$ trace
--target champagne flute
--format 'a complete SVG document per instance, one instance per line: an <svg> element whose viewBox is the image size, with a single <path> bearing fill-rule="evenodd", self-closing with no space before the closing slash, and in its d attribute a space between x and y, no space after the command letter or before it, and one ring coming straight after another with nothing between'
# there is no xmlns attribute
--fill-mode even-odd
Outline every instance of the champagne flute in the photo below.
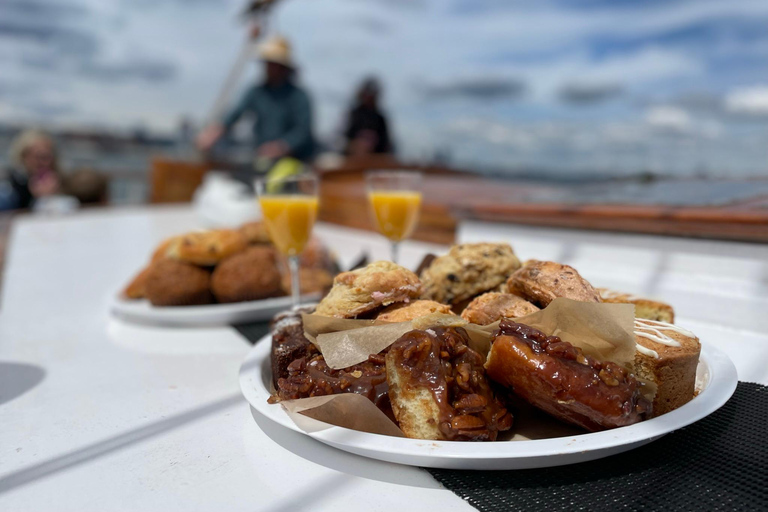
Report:
<svg viewBox="0 0 768 512"><path fill-rule="evenodd" d="M394 263L398 262L399 243L411 236L417 224L422 198L421 190L422 174L418 172L408 171L394 171L383 170L366 172L366 185L368 199L375 222L379 231L391 241L391 259Z"/></svg>
<svg viewBox="0 0 768 512"><path fill-rule="evenodd" d="M272 241L279 251L288 258L291 281L291 290L292 302L294 309L300 305L299 257L310 237L317 215L319 201L318 196L319 183L316 176L308 174L279 177L268 177L256 180L255 186L264 221Z"/></svg>

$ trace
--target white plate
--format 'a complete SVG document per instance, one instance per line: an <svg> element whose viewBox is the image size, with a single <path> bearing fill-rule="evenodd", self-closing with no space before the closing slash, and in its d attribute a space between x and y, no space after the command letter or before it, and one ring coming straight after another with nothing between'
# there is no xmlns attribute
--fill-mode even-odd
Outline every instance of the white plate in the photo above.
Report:
<svg viewBox="0 0 768 512"><path fill-rule="evenodd" d="M110 309L113 315L133 322L164 326L182 327L187 326L223 326L256 321L270 320L277 313L291 308L291 297L280 297L254 301L196 306L154 307L148 300L126 300L119 297L114 297ZM321 298L319 294L302 296L302 304L312 303Z"/></svg>
<svg viewBox="0 0 768 512"><path fill-rule="evenodd" d="M684 406L659 417L632 425L602 432L557 438L525 441L502 441L483 443L472 442L428 441L392 437L361 432L306 419L327 428L307 434L295 425L280 405L267 403L271 381L270 351L271 347L271 336L264 336L250 352L240 368L240 387L246 399L256 411L282 426L307 435L339 449L374 459L410 465L435 468L492 470L536 468L558 466L592 460L623 452L650 442L666 434L700 420L720 408L733 395L738 381L735 367L726 354L712 347L703 344L697 377L700 394Z"/></svg>

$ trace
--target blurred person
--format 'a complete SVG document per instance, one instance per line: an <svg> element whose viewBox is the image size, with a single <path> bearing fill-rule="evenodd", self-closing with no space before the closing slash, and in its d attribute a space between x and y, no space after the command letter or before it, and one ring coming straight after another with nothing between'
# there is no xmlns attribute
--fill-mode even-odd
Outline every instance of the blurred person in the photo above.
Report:
<svg viewBox="0 0 768 512"><path fill-rule="evenodd" d="M306 162L310 160L314 154L315 145L312 133L311 104L307 93L295 83L296 66L292 58L290 43L282 37L274 37L260 47L260 57L264 67L264 82L251 87L244 95L240 101L222 122L209 126L201 132L197 139L197 147L203 151L209 151L218 140L230 130L244 113L255 114L255 120L252 130L255 141L257 161L269 160L273 164L286 157Z"/></svg>
<svg viewBox="0 0 768 512"><path fill-rule="evenodd" d="M6 171L6 175L0 186L0 209L23 209L30 208L36 200L58 194L61 188L61 177L59 173L56 150L53 139L47 133L37 130L26 130L15 138L11 145L10 156L12 167Z"/></svg>
<svg viewBox="0 0 768 512"><path fill-rule="evenodd" d="M349 155L359 155L375 153L392 153L394 148L390 137L386 118L379 108L378 101L380 93L380 86L376 78L370 77L363 81L355 97L355 103L349 114L345 136L347 141L345 153Z"/></svg>

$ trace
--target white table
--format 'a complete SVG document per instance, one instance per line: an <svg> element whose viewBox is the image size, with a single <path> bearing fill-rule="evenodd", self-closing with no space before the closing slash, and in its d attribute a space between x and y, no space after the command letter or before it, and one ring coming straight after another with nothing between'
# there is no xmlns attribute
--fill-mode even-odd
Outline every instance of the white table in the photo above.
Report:
<svg viewBox="0 0 768 512"><path fill-rule="evenodd" d="M237 371L250 346L231 329L163 329L124 324L107 316L108 299L137 270L155 244L165 236L202 226L189 209L175 207L85 212L61 219L23 218L14 225L8 257L0 313L0 396L19 395L0 405L0 510L345 510L358 507L367 510L419 509L432 510L474 510L419 469L377 462L337 451L253 415L238 390ZM733 355L742 379L768 382L765 368L768 255L767 247L701 243L651 237L628 237L468 224L461 228L462 240L497 239L511 241L521 256L558 259L575 264L592 281L636 292L651 292L671 300L680 310L680 321ZM388 256L388 245L375 234L322 225L317 230L348 265L365 249L378 259ZM406 243L402 251L403 264L414 267L424 252L442 250L429 244ZM728 317L712 318L712 312L728 311Z"/></svg>

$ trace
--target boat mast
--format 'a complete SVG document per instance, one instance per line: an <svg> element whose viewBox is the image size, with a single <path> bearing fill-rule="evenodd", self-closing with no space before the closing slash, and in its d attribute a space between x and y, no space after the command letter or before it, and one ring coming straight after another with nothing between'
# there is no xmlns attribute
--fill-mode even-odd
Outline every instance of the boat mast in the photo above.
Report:
<svg viewBox="0 0 768 512"><path fill-rule="evenodd" d="M205 119L205 126L219 120L228 106L233 93L247 65L257 54L257 48L260 37L267 32L268 22L268 15L272 8L279 0L251 0L239 16L248 26L248 32L233 66L227 76L219 92L213 105Z"/></svg>

